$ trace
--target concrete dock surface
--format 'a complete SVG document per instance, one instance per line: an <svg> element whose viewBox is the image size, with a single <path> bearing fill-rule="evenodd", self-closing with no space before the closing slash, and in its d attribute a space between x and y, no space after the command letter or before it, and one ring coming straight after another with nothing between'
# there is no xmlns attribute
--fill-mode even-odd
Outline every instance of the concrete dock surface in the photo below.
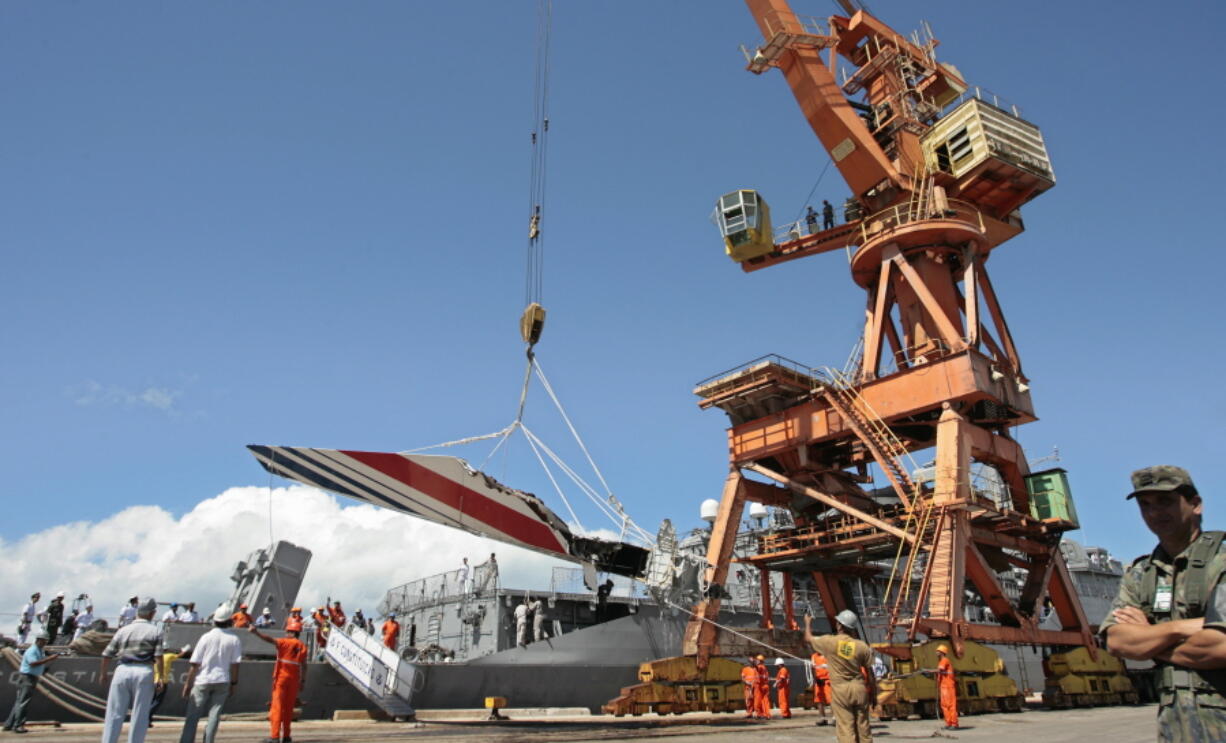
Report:
<svg viewBox="0 0 1226 743"><path fill-rule="evenodd" d="M398 741L504 743L529 740L535 743L563 743L625 739L663 739L670 743L731 743L746 735L767 735L771 741L835 741L833 726L816 726L817 713L800 710L792 719L757 722L726 714L691 713L686 715L629 717L541 715L494 723L477 721L477 711L466 714L424 713L426 720L406 723L369 721L305 721L293 724L294 743L363 742L394 743ZM874 739L889 741L930 739L968 741L1028 741L1032 743L1084 743L1091 740L1106 740L1115 743L1148 743L1155 740L1156 705L1056 710L1032 709L1022 713L974 715L961 718L963 730L944 731L939 720L873 722ZM72 743L99 742L102 726L98 723L74 723L57 727L31 725L29 734L0 733L2 739ZM266 739L268 727L265 722L228 720L222 722L216 741L252 743ZM179 740L181 724L159 721L146 738L149 743L173 743ZM127 741L126 726L119 740ZM202 739L203 724L196 739Z"/></svg>

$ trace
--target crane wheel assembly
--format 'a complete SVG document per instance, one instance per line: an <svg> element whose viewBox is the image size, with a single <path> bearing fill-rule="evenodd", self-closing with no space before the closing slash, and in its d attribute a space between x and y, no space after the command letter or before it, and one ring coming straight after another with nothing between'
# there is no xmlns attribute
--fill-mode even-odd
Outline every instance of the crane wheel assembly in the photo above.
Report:
<svg viewBox="0 0 1226 743"><path fill-rule="evenodd" d="M621 694L602 707L602 713L621 717L628 714L635 716L653 712L659 714L680 714L693 711L734 712L744 708L744 699L740 675L742 664L726 658L712 657L705 669L700 670L695 656L678 656L640 664L639 675L640 683L621 689Z"/></svg>

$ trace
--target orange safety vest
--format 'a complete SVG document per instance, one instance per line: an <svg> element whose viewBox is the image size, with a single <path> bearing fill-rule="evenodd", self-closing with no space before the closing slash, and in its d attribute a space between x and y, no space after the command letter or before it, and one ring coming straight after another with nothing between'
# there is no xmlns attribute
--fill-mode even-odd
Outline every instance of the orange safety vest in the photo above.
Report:
<svg viewBox="0 0 1226 743"><path fill-rule="evenodd" d="M303 664L306 660L307 650L305 644L295 638L276 638L276 661L274 665L274 684L278 679L287 678L296 678L300 676Z"/></svg>
<svg viewBox="0 0 1226 743"><path fill-rule="evenodd" d="M826 665L827 661L822 654L814 652L810 658L814 666L814 676L817 681L829 682L829 671Z"/></svg>
<svg viewBox="0 0 1226 743"><path fill-rule="evenodd" d="M290 631L296 631L301 632L303 628L303 618L299 615L290 615L285 622L285 630Z"/></svg>
<svg viewBox="0 0 1226 743"><path fill-rule="evenodd" d="M234 628L244 628L248 626L252 623L252 618L246 611L239 611L232 615L233 625Z"/></svg>

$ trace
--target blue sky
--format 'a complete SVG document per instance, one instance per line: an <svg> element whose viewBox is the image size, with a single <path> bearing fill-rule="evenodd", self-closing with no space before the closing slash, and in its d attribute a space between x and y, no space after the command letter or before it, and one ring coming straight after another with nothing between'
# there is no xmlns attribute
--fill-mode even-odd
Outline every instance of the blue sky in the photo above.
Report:
<svg viewBox="0 0 1226 743"><path fill-rule="evenodd" d="M232 487L269 484L243 445L265 443L392 451L493 431L513 418L524 361L516 324L523 303L535 2L4 3L0 8L0 89L6 108L0 148L0 228L5 249L0 397L7 494L0 536L6 543L69 521L97 522L131 505L157 505L178 515ZM737 45L757 43L757 27L742 3L627 2L559 2L554 12L544 303L551 313L539 351L541 362L613 488L636 520L651 531L666 517L691 527L702 499L717 497L726 470L725 417L695 407L693 382L772 351L811 365L842 365L858 335L863 300L838 253L747 275L726 258L708 215L721 192L758 187L780 221L798 214L827 160L780 75L746 73ZM1226 260L1213 225L1221 209L1212 185L1222 168L1220 83L1208 58L1226 14L1218 3L1037 3L873 0L875 14L904 31L927 19L942 44L937 54L978 84L1017 104L1044 132L1059 183L1024 209L1028 231L992 254L992 277L1020 349L1040 419L1017 433L1033 458L1059 447L1085 526L1081 537L1130 558L1152 546L1132 507L1123 502L1129 470L1154 463L1183 464L1208 496L1207 523L1222 525L1223 353L1213 306ZM521 439L490 464L491 474L560 506ZM527 423L574 464L580 460L537 387L530 396ZM847 191L831 168L814 198L842 201ZM795 3L798 12L830 13L829 2ZM479 462L489 447L456 452ZM587 508L586 527L607 527Z"/></svg>

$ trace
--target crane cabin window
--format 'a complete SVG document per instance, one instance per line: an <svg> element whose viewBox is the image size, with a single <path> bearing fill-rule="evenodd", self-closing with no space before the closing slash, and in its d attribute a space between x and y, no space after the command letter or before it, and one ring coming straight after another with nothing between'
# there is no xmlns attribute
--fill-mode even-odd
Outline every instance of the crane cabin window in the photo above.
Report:
<svg viewBox="0 0 1226 743"><path fill-rule="evenodd" d="M758 228L759 224L759 215L757 194L752 191L736 191L721 197L717 219L721 231L724 236L730 236L736 233Z"/></svg>

